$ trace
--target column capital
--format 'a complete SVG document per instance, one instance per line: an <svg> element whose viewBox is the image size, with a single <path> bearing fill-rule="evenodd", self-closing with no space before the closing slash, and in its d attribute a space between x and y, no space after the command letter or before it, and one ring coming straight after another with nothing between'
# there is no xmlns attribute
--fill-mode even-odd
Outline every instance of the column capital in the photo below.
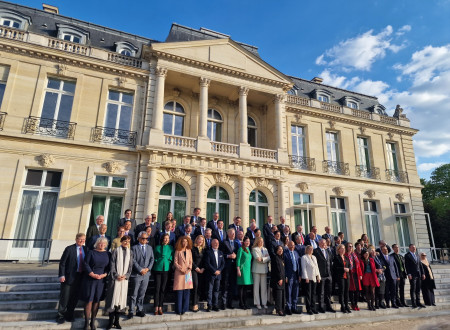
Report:
<svg viewBox="0 0 450 330"><path fill-rule="evenodd" d="M200 86L203 87L209 87L211 80L207 78L204 77L200 77L199 80Z"/></svg>
<svg viewBox="0 0 450 330"><path fill-rule="evenodd" d="M277 103L283 103L285 99L285 94L276 94L274 97L274 102Z"/></svg>
<svg viewBox="0 0 450 330"><path fill-rule="evenodd" d="M238 90L239 90L239 95L242 96L247 96L249 91L249 88L244 86L240 86Z"/></svg>
<svg viewBox="0 0 450 330"><path fill-rule="evenodd" d="M168 69L164 67L160 67L158 66L155 71L157 75L161 77L165 77L167 75Z"/></svg>

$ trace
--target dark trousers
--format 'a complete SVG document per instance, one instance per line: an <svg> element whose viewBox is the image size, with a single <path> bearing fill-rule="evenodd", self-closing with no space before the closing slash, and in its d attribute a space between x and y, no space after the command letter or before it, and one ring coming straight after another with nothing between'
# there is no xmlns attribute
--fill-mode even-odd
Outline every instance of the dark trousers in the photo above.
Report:
<svg viewBox="0 0 450 330"><path fill-rule="evenodd" d="M413 278L409 280L410 284L410 295L412 303L413 306L419 304L420 302L420 296L421 282L421 278L419 277L413 277Z"/></svg>
<svg viewBox="0 0 450 330"><path fill-rule="evenodd" d="M307 311L315 311L316 309L316 289L317 283L310 280L309 283L304 282L305 294L305 299L306 307Z"/></svg>
<svg viewBox="0 0 450 330"><path fill-rule="evenodd" d="M218 305L219 296L220 288L220 277L213 275L212 275L209 280L208 295L207 299L208 307L210 308L219 306Z"/></svg>
<svg viewBox="0 0 450 330"><path fill-rule="evenodd" d="M404 293L405 285L405 278L400 278L400 281L398 281L396 289L396 301L398 305L401 301L401 303L405 303L405 297Z"/></svg>
<svg viewBox="0 0 450 330"><path fill-rule="evenodd" d="M397 283L397 279L387 279L386 284L385 297L386 303L389 303L389 300L393 305L396 301L396 293Z"/></svg>
<svg viewBox="0 0 450 330"><path fill-rule="evenodd" d="M277 312L282 312L285 304L285 289L284 280L282 286L280 286L277 284L273 285L272 287L272 291L275 303L275 308Z"/></svg>
<svg viewBox="0 0 450 330"><path fill-rule="evenodd" d="M435 303L434 289L427 283L424 282L426 281L422 281L422 293L425 306L426 305L430 306Z"/></svg>
<svg viewBox="0 0 450 330"><path fill-rule="evenodd" d="M239 304L240 308L245 307L247 306L246 302L247 294L247 290L249 286L250 285L238 285Z"/></svg>
<svg viewBox="0 0 450 330"><path fill-rule="evenodd" d="M82 273L77 273L74 281L70 285L66 283L61 283L59 303L58 310L58 318L62 317L73 318L74 310L78 302L80 289L81 287Z"/></svg>
<svg viewBox="0 0 450 330"><path fill-rule="evenodd" d="M285 284L286 307L286 309L288 309L292 311L297 309L298 294L299 290L299 285L298 276L297 274L292 277L288 279L288 283Z"/></svg>
<svg viewBox="0 0 450 330"><path fill-rule="evenodd" d="M175 306L175 311L177 314L181 314L187 312L189 308L190 289L185 289L187 290L177 290L177 300Z"/></svg>
<svg viewBox="0 0 450 330"><path fill-rule="evenodd" d="M225 267L221 277L221 290L220 288L222 300L223 305L231 305L233 297L236 287L237 278L237 274L236 270L235 263L230 263Z"/></svg>
<svg viewBox="0 0 450 330"><path fill-rule="evenodd" d="M155 276L155 289L154 306L157 307L162 307L164 302L165 293L168 279L169 271L156 271L154 272Z"/></svg>
<svg viewBox="0 0 450 330"><path fill-rule="evenodd" d="M385 294L385 291L386 281L379 278L378 278L380 286L375 288L375 299L378 300L384 299L383 298Z"/></svg>
<svg viewBox="0 0 450 330"><path fill-rule="evenodd" d="M341 308L346 308L348 307L349 297L349 278L347 277L346 279L342 278L336 279L336 280L338 287L338 291L339 303L341 304Z"/></svg>
<svg viewBox="0 0 450 330"><path fill-rule="evenodd" d="M322 278L320 283L316 283L316 288L318 299L319 308L325 309L327 307L331 307L331 301L332 282L331 275L330 277Z"/></svg>
<svg viewBox="0 0 450 330"><path fill-rule="evenodd" d="M196 271L192 271L193 287L191 291L191 298L192 304L193 306L198 305L200 298L200 294L203 290L201 289L204 287L203 282L203 274L197 273Z"/></svg>

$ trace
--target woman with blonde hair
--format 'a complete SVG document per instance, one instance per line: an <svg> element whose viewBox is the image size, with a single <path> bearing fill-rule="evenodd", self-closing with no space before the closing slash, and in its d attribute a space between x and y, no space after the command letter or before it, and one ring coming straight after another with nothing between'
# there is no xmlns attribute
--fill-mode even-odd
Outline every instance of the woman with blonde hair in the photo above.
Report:
<svg viewBox="0 0 450 330"><path fill-rule="evenodd" d="M174 257L174 268L175 266L173 290L177 292L177 300L175 306L175 311L177 315L183 315L188 310L189 306L190 289L193 289L192 272L191 274L192 266L192 242L190 238L186 236L181 236L176 243Z"/></svg>
<svg viewBox="0 0 450 330"><path fill-rule="evenodd" d="M338 285L338 290L339 302L341 305L341 313L351 313L350 309L348 305L349 299L349 281L350 273L349 275L350 267L350 262L348 258L345 254L345 247L343 244L339 244L336 248L336 254L333 261L333 273L335 276L336 281Z"/></svg>
<svg viewBox="0 0 450 330"><path fill-rule="evenodd" d="M111 252L115 250L117 247L121 246L121 239L125 234L125 227L121 226L119 226L118 229L117 237L114 239L113 240L111 246ZM131 238L129 236L129 238L131 242ZM127 247L130 248L130 246Z"/></svg>
<svg viewBox="0 0 450 330"><path fill-rule="evenodd" d="M301 266L302 274L301 276L304 281L305 285L305 296L307 312L309 315L318 314L316 307L316 284L320 283L321 279L316 257L313 254L313 248L311 245L307 245L305 249L305 254L301 258Z"/></svg>
<svg viewBox="0 0 450 330"><path fill-rule="evenodd" d="M203 258L205 251L205 239L203 235L198 235L195 239L193 248L192 249L192 270L193 268L192 277L193 281L192 298L192 312L199 312L198 302L199 304L199 294L201 290L198 289L205 286L202 285L203 281L203 276L205 269L203 265Z"/></svg>
<svg viewBox="0 0 450 330"><path fill-rule="evenodd" d="M253 281L254 279L253 287L254 303L259 311L262 304L265 310L267 308L267 282L268 264L270 261L270 257L268 251L264 246L264 241L262 237L257 237L253 243L252 252L253 260L252 267Z"/></svg>

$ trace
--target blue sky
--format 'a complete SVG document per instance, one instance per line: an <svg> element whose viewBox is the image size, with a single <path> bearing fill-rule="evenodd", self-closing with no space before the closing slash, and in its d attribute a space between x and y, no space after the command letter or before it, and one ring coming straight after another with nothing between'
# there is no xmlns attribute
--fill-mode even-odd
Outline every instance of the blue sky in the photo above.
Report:
<svg viewBox="0 0 450 330"><path fill-rule="evenodd" d="M324 78L324 83L376 96L391 115L397 103L402 106L413 127L420 130L414 140L419 176L427 178L435 167L450 160L450 0L353 0L301 1L238 0L128 1L79 1L44 1L50 4L58 6L62 15L68 16L162 41L166 38L172 22L196 28L204 27L230 35L232 39L257 46L262 58L284 73L308 79L318 76ZM14 1L35 8L41 8L42 0Z"/></svg>

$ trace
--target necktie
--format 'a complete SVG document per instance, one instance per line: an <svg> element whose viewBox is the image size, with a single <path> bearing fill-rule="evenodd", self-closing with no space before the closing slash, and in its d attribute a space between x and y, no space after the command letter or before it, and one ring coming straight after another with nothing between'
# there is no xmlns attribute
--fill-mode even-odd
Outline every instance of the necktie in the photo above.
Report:
<svg viewBox="0 0 450 330"><path fill-rule="evenodd" d="M297 265L296 265L294 253L292 251L290 252L291 254L292 261L293 265L293 269L295 273L297 270Z"/></svg>
<svg viewBox="0 0 450 330"><path fill-rule="evenodd" d="M277 245L281 245L279 243L279 240L277 240Z"/></svg>
<svg viewBox="0 0 450 330"><path fill-rule="evenodd" d="M411 252L411 253L413 256L415 261L417 262L417 258L415 254Z"/></svg>
<svg viewBox="0 0 450 330"><path fill-rule="evenodd" d="M304 241L303 236L301 233L300 236L302 245L304 245Z"/></svg>
<svg viewBox="0 0 450 330"><path fill-rule="evenodd" d="M83 260L82 247L79 247L79 251L78 264L79 262L78 268L78 272L82 272L83 270Z"/></svg>
<svg viewBox="0 0 450 330"><path fill-rule="evenodd" d="M145 246L143 245L141 246L142 250L142 253L144 257L144 260L146 256L145 251Z"/></svg>
<svg viewBox="0 0 450 330"><path fill-rule="evenodd" d="M326 260L327 258L327 257L325 249L322 249L323 254L325 258Z"/></svg>
<svg viewBox="0 0 450 330"><path fill-rule="evenodd" d="M388 255L385 255L385 259L388 263L389 259L388 261Z"/></svg>
<svg viewBox="0 0 450 330"><path fill-rule="evenodd" d="M202 232L203 237L205 233L205 231L204 227L201 228Z"/></svg>
<svg viewBox="0 0 450 330"><path fill-rule="evenodd" d="M234 242L232 239L230 242L232 250L234 250Z"/></svg>
<svg viewBox="0 0 450 330"><path fill-rule="evenodd" d="M210 245L210 239L207 239L208 248Z"/></svg>
<svg viewBox="0 0 450 330"><path fill-rule="evenodd" d="M221 230L219 231L220 237L221 242L223 239L223 234Z"/></svg>

